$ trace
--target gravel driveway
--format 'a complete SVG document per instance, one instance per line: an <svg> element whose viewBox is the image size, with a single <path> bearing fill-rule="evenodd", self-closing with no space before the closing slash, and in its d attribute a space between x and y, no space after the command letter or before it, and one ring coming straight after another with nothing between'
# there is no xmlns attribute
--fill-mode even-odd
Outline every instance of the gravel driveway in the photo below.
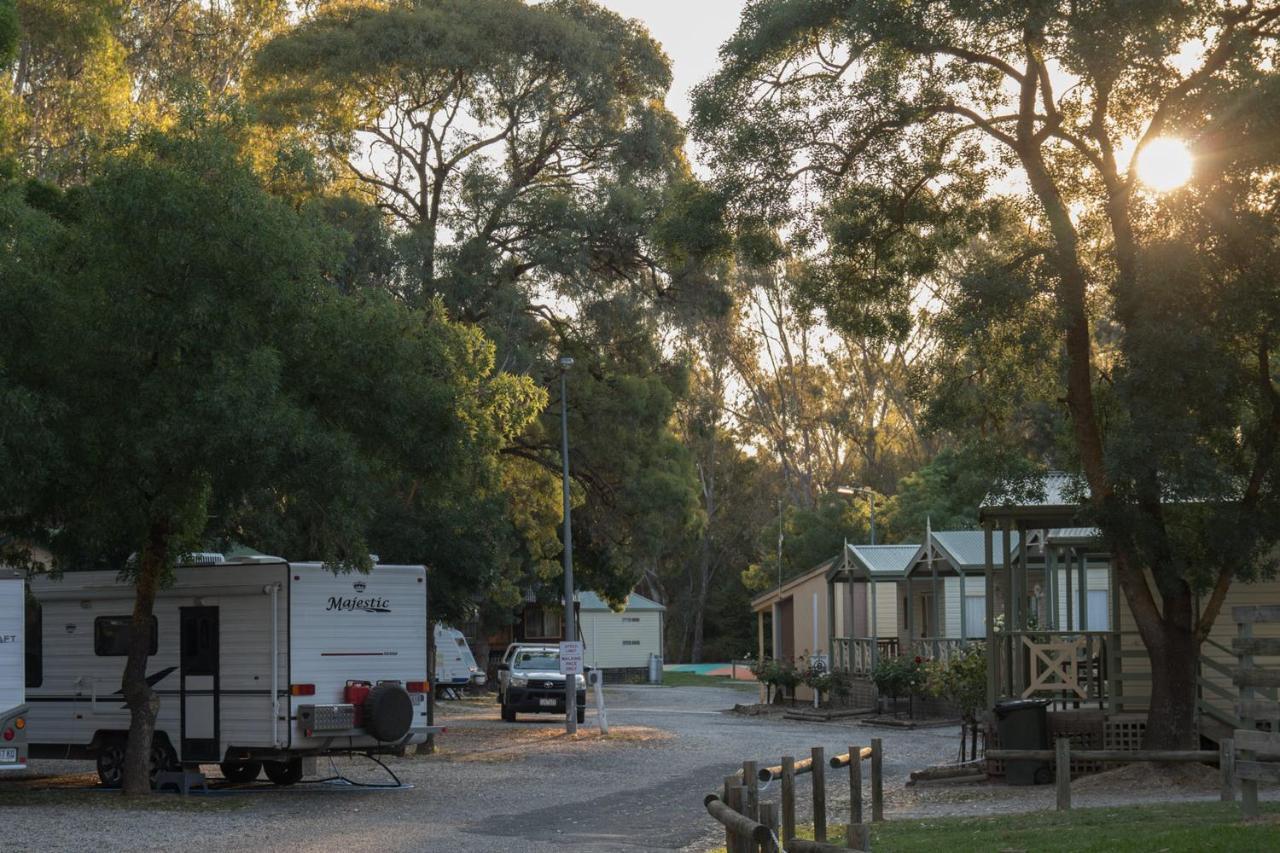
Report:
<svg viewBox="0 0 1280 853"><path fill-rule="evenodd" d="M888 815L973 814L1045 808L1053 792L982 785L940 789L903 789L909 771L952 759L959 734L955 727L911 730L866 727L851 723L805 723L722 713L736 702L752 701L754 690L700 687L611 687L606 693L613 738L600 740L591 713L579 739L570 743L556 720L502 724L493 703L475 701L442 703L440 717L449 728L436 755L389 760L388 764L411 789L379 790L320 784L281 789L267 785L181 800L167 793L145 808L126 806L114 793L99 791L89 763L40 761L34 764L38 779L0 782L0 792L54 786L70 788L50 803L2 807L0 850L59 850L266 849L368 851L615 851L701 849L714 843L718 834L700 801L746 758L773 764L784 752L801 757L820 744L830 755L878 736L884 740ZM827 774L831 823L848 811L844 771ZM377 784L386 778L366 761L341 759L335 764L348 777ZM798 807L800 821L810 820L807 795ZM808 792L808 776L797 789Z"/></svg>

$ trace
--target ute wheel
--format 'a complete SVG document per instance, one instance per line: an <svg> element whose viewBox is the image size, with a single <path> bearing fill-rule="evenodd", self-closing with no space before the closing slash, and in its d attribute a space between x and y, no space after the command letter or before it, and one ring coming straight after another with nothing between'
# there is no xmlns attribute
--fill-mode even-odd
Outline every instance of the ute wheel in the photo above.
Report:
<svg viewBox="0 0 1280 853"><path fill-rule="evenodd" d="M303 775L301 759L296 758L285 762L279 762L271 761L263 762L262 766L268 779L273 783L280 786L289 786L301 781Z"/></svg>
<svg viewBox="0 0 1280 853"><path fill-rule="evenodd" d="M579 707L577 711L577 724L585 724L586 715L585 708Z"/></svg>
<svg viewBox="0 0 1280 853"><path fill-rule="evenodd" d="M262 763L257 761L232 761L219 763L220 770L227 781L234 784L245 784L253 782L257 779L262 768Z"/></svg>
<svg viewBox="0 0 1280 853"><path fill-rule="evenodd" d="M110 788L118 788L122 786L125 751L125 742L120 739L111 739L98 750L96 760L97 770L102 786Z"/></svg>
<svg viewBox="0 0 1280 853"><path fill-rule="evenodd" d="M509 706L504 702L501 707L501 719L506 722L516 722L516 713L514 709Z"/></svg>

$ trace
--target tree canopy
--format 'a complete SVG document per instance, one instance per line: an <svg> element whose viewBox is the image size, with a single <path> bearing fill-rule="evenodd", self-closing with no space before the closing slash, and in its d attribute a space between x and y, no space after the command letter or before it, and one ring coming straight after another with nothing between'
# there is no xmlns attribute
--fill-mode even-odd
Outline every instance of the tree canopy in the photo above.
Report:
<svg viewBox="0 0 1280 853"><path fill-rule="evenodd" d="M1201 2L1098 3L834 2L827 0L756 0L724 50L724 68L697 94L696 133L713 150L719 179L733 196L741 235L784 227L811 271L797 290L824 307L830 324L849 331L901 338L912 325L915 305L930 304L951 336L939 351L940 410L964 415L970 435L1041 437L1023 447L1045 451L1035 460L1080 471L1089 517L1101 525L1114 552L1121 586L1153 658L1153 705L1168 709L1147 728L1151 743L1188 743L1192 738L1192 662L1233 578L1266 569L1275 516L1276 377L1269 359L1277 325L1269 283L1225 247L1250 245L1263 269L1272 255L1257 240L1276 219L1267 176L1280 152L1268 127L1275 110L1258 106L1276 84L1270 63L1280 26L1280 9L1272 4ZM1183 138L1196 158L1194 181L1162 197L1142 185L1138 165L1153 140ZM1208 596L1203 612L1193 606L1197 591Z"/></svg>
<svg viewBox="0 0 1280 853"><path fill-rule="evenodd" d="M456 325L436 306L410 312L377 292L343 296L331 282L342 234L268 194L216 123L149 137L84 187L64 194L33 184L7 186L3 210L9 247L0 263L0 393L18 404L0 416L0 456L20 460L0 496L3 530L49 545L64 569L88 562L123 569L137 581L136 626L125 678L125 697L147 739L129 742L130 766L142 762L126 786L146 785L145 762L157 700L145 682L146 630L154 596L180 557L218 536L278 548L286 555L324 560L336 569L369 569L372 538L392 500L413 508L418 519L438 512L461 532L492 527L500 448L534 418L546 399L528 380L494 373L493 348L478 331ZM466 577L468 566L446 565L443 575L469 593L481 579Z"/></svg>

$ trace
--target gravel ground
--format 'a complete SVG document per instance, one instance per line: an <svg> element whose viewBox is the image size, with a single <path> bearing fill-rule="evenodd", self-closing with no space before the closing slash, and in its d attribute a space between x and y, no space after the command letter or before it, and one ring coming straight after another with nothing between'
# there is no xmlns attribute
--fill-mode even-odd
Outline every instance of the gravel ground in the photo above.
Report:
<svg viewBox="0 0 1280 853"><path fill-rule="evenodd" d="M984 785L908 788L903 785L910 771L951 759L959 733L954 727L911 730L863 726L854 722L806 723L722 713L736 702L750 701L755 692L731 688L616 687L606 691L613 737L602 741L594 731L592 714L578 739L570 742L551 718L511 725L498 721L496 704L476 701L442 703L440 718L449 728L436 755L393 759L387 764L412 789L380 790L321 784L282 789L267 785L182 799L166 794L142 808L126 806L115 794L96 790L91 764L37 761L30 779L0 782L0 792L33 791L21 805L2 808L0 850L161 850L179 847L219 850L286 847L292 850L390 851L436 849L471 851L613 851L702 849L715 843L716 829L700 801L746 758L773 764L781 754L807 755L810 746L824 746L829 756L877 736L884 739L887 817L1001 813L1052 808L1053 790ZM1113 786L1097 786L1074 797L1076 805L1115 804L1117 787L1128 801L1215 798L1214 791L1144 791L1127 778ZM829 813L834 824L847 810L846 774L829 771ZM352 779L377 783L386 779L366 761L339 759L336 766ZM810 820L808 796L798 805L799 820ZM32 790L52 787L64 789L55 795Z"/></svg>

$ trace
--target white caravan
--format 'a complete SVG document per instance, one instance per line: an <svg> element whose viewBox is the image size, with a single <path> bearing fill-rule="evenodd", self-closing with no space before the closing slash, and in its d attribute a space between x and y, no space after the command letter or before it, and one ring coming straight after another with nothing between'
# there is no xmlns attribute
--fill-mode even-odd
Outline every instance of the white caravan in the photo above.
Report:
<svg viewBox="0 0 1280 853"><path fill-rule="evenodd" d="M152 755L152 771L216 762L232 782L252 781L262 769L275 784L290 784L302 778L302 757L350 751L375 752L424 742L428 736L425 569L421 566L376 565L369 575L332 573L317 563L288 563L280 559L259 557L225 562L211 554L206 565L178 567L173 584L159 592L154 609L147 679L161 700ZM68 572L58 581L41 575L29 581L42 625L39 641L40 677L27 688L32 755L37 758L95 758L103 784L119 785L130 716L120 693L135 590L110 571Z"/></svg>
<svg viewBox="0 0 1280 853"><path fill-rule="evenodd" d="M25 681L25 650L26 628L24 619L26 606L22 578L15 573L0 568L0 772L25 769L27 761L27 706L24 699Z"/></svg>
<svg viewBox="0 0 1280 853"><path fill-rule="evenodd" d="M436 655L436 684L439 689L461 689L470 685L483 686L486 680L486 674L478 667L464 635L459 630L443 625L437 624L434 631Z"/></svg>

